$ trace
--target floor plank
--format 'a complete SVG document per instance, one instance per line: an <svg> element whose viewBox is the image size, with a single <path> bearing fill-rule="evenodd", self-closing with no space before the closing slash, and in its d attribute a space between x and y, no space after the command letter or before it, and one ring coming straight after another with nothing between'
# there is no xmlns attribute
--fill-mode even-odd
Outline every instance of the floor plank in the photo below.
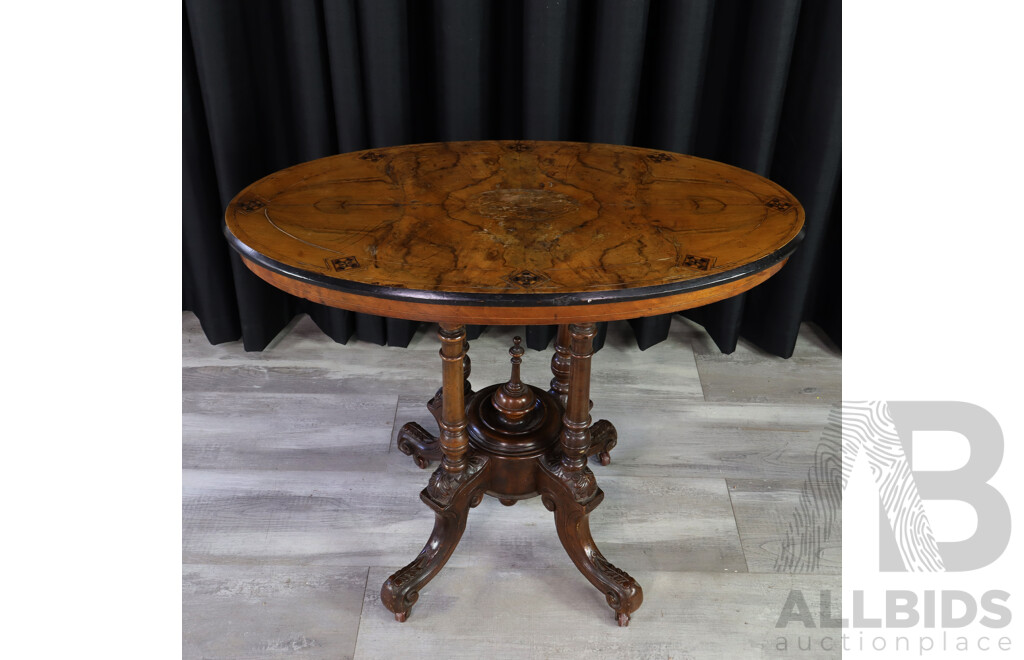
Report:
<svg viewBox="0 0 1024 660"><path fill-rule="evenodd" d="M793 356L787 359L768 354L742 338L735 352L728 355L722 354L706 334L696 336L691 342L706 401L750 402L807 403L815 405L831 405L841 400L841 355L814 326L804 324L801 329Z"/></svg>
<svg viewBox="0 0 1024 660"><path fill-rule="evenodd" d="M189 565L183 565L183 659L254 660L288 657L308 659L338 660L353 657L367 578L367 569L354 567L329 567Z"/></svg>
<svg viewBox="0 0 1024 660"><path fill-rule="evenodd" d="M301 316L263 352L245 352L240 341L210 346L192 316L183 325L183 391L311 393L316 394L415 394L428 399L440 385L440 363L435 324L422 324L408 348L386 347L353 340L346 345L335 343L320 331L308 316ZM594 357L592 397L596 402L619 399L625 391L638 397L704 400L700 377L689 343L694 330L681 322L673 324L669 340L642 352L637 349L627 322L610 324L606 344ZM472 364L471 381L479 388L509 379L509 349L513 335L525 333L522 327L491 327L469 345ZM550 361L553 351L527 351L521 371L524 381L547 390L551 378Z"/></svg>
<svg viewBox="0 0 1024 660"><path fill-rule="evenodd" d="M633 659L666 658L711 660L715 659L790 658L796 654L796 636L808 634L800 623L779 629L775 626L791 588L805 591L807 601L817 603L820 590L831 589L838 612L840 577L778 574L650 572L633 572L644 589L644 601L628 627L618 628L604 598L574 568L541 570L496 570L488 568L446 568L423 591L407 622L398 624L380 603L378 589L367 588L356 651L356 659L402 657L412 652L419 658L515 660L556 658ZM369 586L381 584L390 571L374 567L369 574ZM775 650L780 635L792 641L788 653ZM838 658L840 653L819 650L807 658Z"/></svg>
<svg viewBox="0 0 1024 660"><path fill-rule="evenodd" d="M397 402L394 395L367 395L218 392L189 391L183 394L183 467L191 469L203 468L245 470L335 470L380 469L388 450Z"/></svg>
<svg viewBox="0 0 1024 660"><path fill-rule="evenodd" d="M429 473L406 465L407 457L398 453L389 460L399 463L389 472L261 471L185 470L183 480L183 550L186 563L208 563L387 566L395 570L413 559L426 540L433 525L433 514L416 496L426 484ZM591 516L591 531L605 555L625 570L742 571L746 568L724 479L618 477L604 473L598 480L607 497ZM535 497L508 508L489 497L471 513L466 533L448 565L505 567L560 567L569 561L557 538L551 513Z"/></svg>
<svg viewBox="0 0 1024 660"><path fill-rule="evenodd" d="M746 561L750 572L791 572L841 575L842 570L842 536L840 491L842 486L837 481L831 482L729 479L728 483L734 511Z"/></svg>
<svg viewBox="0 0 1024 660"><path fill-rule="evenodd" d="M609 419L617 429L619 441L612 453L612 463L609 467L594 466L599 476L606 473L637 476L802 479L813 464L830 408L825 406L706 403L690 401L628 399L596 404L591 412L593 419ZM417 422L432 433L437 433L437 425L419 397L399 396L390 452L394 452L398 430L405 422Z"/></svg>
<svg viewBox="0 0 1024 660"><path fill-rule="evenodd" d="M828 408L813 406L766 406L723 404L702 404L695 406L655 409L639 406L629 409L603 408L597 416L611 420L618 430L619 443L612 453L612 463L624 474L656 476L713 476L720 477L802 479L813 463L828 414Z"/></svg>
<svg viewBox="0 0 1024 660"><path fill-rule="evenodd" d="M610 323L604 346L593 356L592 363L591 397L596 407L629 398L635 401L702 401L704 397L700 377L691 347L691 342L695 332L678 317L678 322L673 319L667 340L642 351L638 350L628 323ZM525 381L546 389L551 377L549 372L542 381Z"/></svg>

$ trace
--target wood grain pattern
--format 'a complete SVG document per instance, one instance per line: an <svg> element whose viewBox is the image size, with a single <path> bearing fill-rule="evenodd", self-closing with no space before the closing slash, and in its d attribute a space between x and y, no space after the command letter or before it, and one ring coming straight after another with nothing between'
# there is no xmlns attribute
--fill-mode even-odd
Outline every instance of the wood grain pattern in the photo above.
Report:
<svg viewBox="0 0 1024 660"><path fill-rule="evenodd" d="M750 276L780 265L800 241L804 217L800 204L779 185L739 168L690 156L622 146L564 142L492 141L419 144L343 154L301 164L267 176L240 192L226 210L226 236L254 272L288 292L347 309L420 320L489 323L499 308L533 308L530 323L601 321L665 313L649 306L607 308L596 316L575 308L673 297L669 312L722 299L757 284ZM482 308L472 320L463 315L472 307ZM373 300L391 303L375 310ZM460 307L438 315L436 308ZM699 294L691 301L684 294Z"/></svg>

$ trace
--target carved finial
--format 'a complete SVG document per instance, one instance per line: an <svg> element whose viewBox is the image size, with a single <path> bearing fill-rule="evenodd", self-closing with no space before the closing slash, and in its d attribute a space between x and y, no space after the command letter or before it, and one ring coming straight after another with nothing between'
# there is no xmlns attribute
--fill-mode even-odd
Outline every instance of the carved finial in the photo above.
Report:
<svg viewBox="0 0 1024 660"><path fill-rule="evenodd" d="M525 417L535 406L536 398L531 388L521 382L520 367L525 350L521 345L521 338L517 336L513 338L513 345L509 351L512 366L510 380L497 389L492 398L492 403L497 410L501 421L507 425L515 425L521 423Z"/></svg>
<svg viewBox="0 0 1024 660"><path fill-rule="evenodd" d="M508 350L511 357L512 371L511 377L508 384L511 388L522 389L523 385L520 379L520 366L522 362L522 357L525 352L521 345L521 339L518 335L513 338L513 346Z"/></svg>

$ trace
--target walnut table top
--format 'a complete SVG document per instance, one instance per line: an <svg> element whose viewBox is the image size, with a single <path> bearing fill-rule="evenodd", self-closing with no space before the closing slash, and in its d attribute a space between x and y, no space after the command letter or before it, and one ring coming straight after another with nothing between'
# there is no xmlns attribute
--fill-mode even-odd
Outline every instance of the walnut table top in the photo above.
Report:
<svg viewBox="0 0 1024 660"><path fill-rule="evenodd" d="M305 298L343 309L422 321L491 324L556 324L617 320L672 312L720 300L751 288L781 268L802 237L803 209L793 196L778 185L749 171L692 156L631 147L573 142L479 141L409 145L342 154L293 166L270 175L243 189L227 208L225 233L248 267L276 287Z"/></svg>

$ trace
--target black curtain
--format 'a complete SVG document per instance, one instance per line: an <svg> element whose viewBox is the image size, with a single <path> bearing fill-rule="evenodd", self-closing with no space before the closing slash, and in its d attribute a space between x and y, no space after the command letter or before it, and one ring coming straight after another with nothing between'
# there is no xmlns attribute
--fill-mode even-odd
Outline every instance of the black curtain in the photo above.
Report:
<svg viewBox="0 0 1024 660"><path fill-rule="evenodd" d="M799 198L807 213L806 241L778 274L747 294L682 313L705 326L721 350L732 353L740 334L771 353L790 357L801 321L815 321L838 345L840 338L840 0L185 0L183 28L183 306L195 312L212 343L243 339L245 350L261 350L298 313L307 312L324 332L340 343L353 337L388 345L407 345L418 324L331 309L289 296L262 282L247 270L221 237L221 218L228 201L246 185L282 167L341 152L406 143L480 139L576 140L642 146L693 154L746 168L777 181ZM671 315L630 321L641 350L666 338ZM529 346L543 349L554 335L553 327L532 327L526 332Z"/></svg>

